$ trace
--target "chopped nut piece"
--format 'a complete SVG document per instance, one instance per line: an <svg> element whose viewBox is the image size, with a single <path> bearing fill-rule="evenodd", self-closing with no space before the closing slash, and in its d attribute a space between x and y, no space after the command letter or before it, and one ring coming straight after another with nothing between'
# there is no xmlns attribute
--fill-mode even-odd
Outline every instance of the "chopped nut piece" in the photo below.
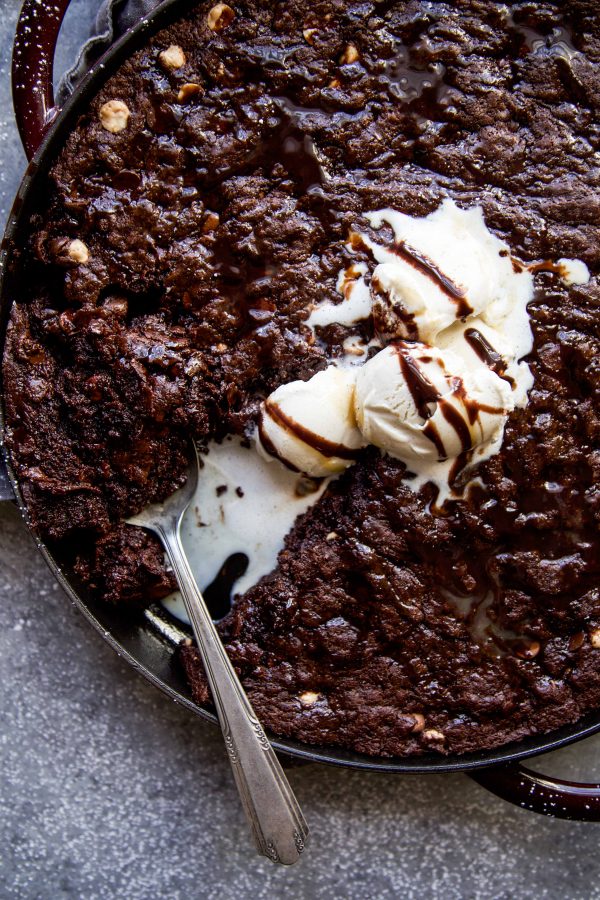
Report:
<svg viewBox="0 0 600 900"><path fill-rule="evenodd" d="M219 226L220 218L218 214L213 212L209 212L206 217L204 222L202 228L203 233L207 233L213 231Z"/></svg>
<svg viewBox="0 0 600 900"><path fill-rule="evenodd" d="M227 344L221 342L215 345L215 349L216 351L221 353L226 351L227 349Z"/></svg>
<svg viewBox="0 0 600 900"><path fill-rule="evenodd" d="M351 64L359 59L359 53L357 47L353 44L349 43L346 47L340 59L340 64Z"/></svg>
<svg viewBox="0 0 600 900"><path fill-rule="evenodd" d="M178 102L182 102L194 96L196 96L204 92L204 88L200 84L194 83L185 83L179 90L177 98Z"/></svg>
<svg viewBox="0 0 600 900"><path fill-rule="evenodd" d="M416 713L412 713L410 714L415 721L413 728L411 729L413 733L417 733L423 731L425 723L425 718L422 714Z"/></svg>
<svg viewBox="0 0 600 900"><path fill-rule="evenodd" d="M345 352L350 355L362 356L365 352L364 344L362 345L355 344L346 347Z"/></svg>
<svg viewBox="0 0 600 900"><path fill-rule="evenodd" d="M575 651L581 648L584 642L585 638L585 634L582 632L577 632L570 638L568 647L570 651Z"/></svg>
<svg viewBox="0 0 600 900"><path fill-rule="evenodd" d="M445 737L443 733L437 730L433 729L428 730L423 732L423 736L426 740L435 741L445 741Z"/></svg>
<svg viewBox="0 0 600 900"><path fill-rule="evenodd" d="M183 67L186 62L186 57L184 51L180 46L173 44L159 54L159 60L165 69L176 70Z"/></svg>
<svg viewBox="0 0 600 900"><path fill-rule="evenodd" d="M337 532L334 531L330 531L326 536L326 540L333 540L337 538L338 536Z"/></svg>
<svg viewBox="0 0 600 900"><path fill-rule="evenodd" d="M317 28L308 28L303 30L303 36L307 43L312 45L314 36L317 32Z"/></svg>
<svg viewBox="0 0 600 900"><path fill-rule="evenodd" d="M590 642L594 648L600 648L600 627L596 626L598 627L591 628L589 632Z"/></svg>
<svg viewBox="0 0 600 900"><path fill-rule="evenodd" d="M217 32L222 30L231 24L235 16L234 10L228 5L224 3L218 3L208 12L207 21L209 29Z"/></svg>
<svg viewBox="0 0 600 900"><path fill-rule="evenodd" d="M88 248L85 243L78 239L74 239L68 244L67 253L68 257L74 262L80 264L84 264L88 262L90 254Z"/></svg>
<svg viewBox="0 0 600 900"><path fill-rule="evenodd" d="M341 83L339 79L335 78L329 83L328 87L330 88L337 89L341 87Z"/></svg>
<svg viewBox="0 0 600 900"><path fill-rule="evenodd" d="M311 691L306 691L299 696L299 699L303 706L312 706L316 703L319 698L319 694Z"/></svg>
<svg viewBox="0 0 600 900"><path fill-rule="evenodd" d="M126 104L120 100L110 100L102 105L99 111L100 120L103 128L111 133L117 133L125 129L127 126L130 115L130 111Z"/></svg>
<svg viewBox="0 0 600 900"><path fill-rule="evenodd" d="M515 652L518 657L524 659L531 659L537 656L541 648L539 641L525 641L525 640L520 643Z"/></svg>

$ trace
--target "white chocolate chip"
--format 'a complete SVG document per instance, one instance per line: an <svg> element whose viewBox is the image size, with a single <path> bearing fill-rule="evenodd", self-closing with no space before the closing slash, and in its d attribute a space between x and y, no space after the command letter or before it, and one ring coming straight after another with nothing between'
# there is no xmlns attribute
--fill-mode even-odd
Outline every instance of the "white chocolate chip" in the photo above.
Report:
<svg viewBox="0 0 600 900"><path fill-rule="evenodd" d="M111 133L118 133L127 127L128 122L130 115L130 111L126 104L120 100L110 100L102 105L99 111L100 120L103 128Z"/></svg>
<svg viewBox="0 0 600 900"><path fill-rule="evenodd" d="M600 627L595 627L590 629L589 633L590 641L593 647L597 649L600 648Z"/></svg>
<svg viewBox="0 0 600 900"><path fill-rule="evenodd" d="M311 691L307 691L299 695L299 699L303 706L312 706L316 703L319 698L319 694Z"/></svg>
<svg viewBox="0 0 600 900"><path fill-rule="evenodd" d="M349 43L346 47L340 59L340 64L351 64L359 59L359 53L357 47L353 44Z"/></svg>
<svg viewBox="0 0 600 900"><path fill-rule="evenodd" d="M433 729L428 730L423 732L423 737L427 740L440 742L445 741L445 737L443 733L437 730Z"/></svg>
<svg viewBox="0 0 600 900"><path fill-rule="evenodd" d="M234 10L228 5L224 3L218 3L209 10L207 18L207 23L210 30L219 32L230 25L235 16Z"/></svg>
<svg viewBox="0 0 600 900"><path fill-rule="evenodd" d="M338 536L337 532L333 531L330 531L326 536L326 540L330 541L336 539Z"/></svg>
<svg viewBox="0 0 600 900"><path fill-rule="evenodd" d="M183 67L186 62L186 57L184 51L180 46L173 44L159 54L159 60L166 69L175 70Z"/></svg>
<svg viewBox="0 0 600 900"><path fill-rule="evenodd" d="M67 253L68 257L74 262L80 264L84 264L88 262L90 254L88 248L85 243L78 239L74 239L68 244Z"/></svg>

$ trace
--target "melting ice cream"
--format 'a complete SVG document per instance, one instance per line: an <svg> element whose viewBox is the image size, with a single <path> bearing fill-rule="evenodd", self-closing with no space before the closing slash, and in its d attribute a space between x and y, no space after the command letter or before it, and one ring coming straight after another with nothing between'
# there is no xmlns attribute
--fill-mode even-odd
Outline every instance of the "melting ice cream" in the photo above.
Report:
<svg viewBox="0 0 600 900"><path fill-rule="evenodd" d="M365 443L356 425L353 406L354 377L349 371L330 366L306 382L296 381L284 384L272 393L262 407L259 428L259 447L270 456L280 459L285 465L314 477L323 477L341 472L355 461L359 449Z"/></svg>
<svg viewBox="0 0 600 900"><path fill-rule="evenodd" d="M281 398L303 397L293 417L297 433L312 429L311 420L318 417L320 441L337 443L341 423L356 422L348 453L317 460L312 452L303 463L301 448L289 429L271 430L263 449L294 467L317 475L343 470L361 444L371 443L407 464L407 481L416 489L428 480L438 484L441 501L449 494L453 477L462 469L499 451L508 414L526 403L533 379L525 358L534 344L526 306L533 297L533 273L551 265L535 263L529 267L513 258L509 246L487 229L481 208L461 209L448 199L433 213L420 219L387 209L364 215L374 230L391 229L393 241L381 242L366 234L351 234L350 248L367 250L375 263L368 285L364 262L340 274L338 289L344 299L339 303L324 302L313 309L306 323L313 329L334 322L350 326L372 315L380 351L369 359L352 337L345 340L345 357L333 363L344 367L344 391L316 391L320 378L335 380L324 372L305 383L295 382L278 389L263 405L262 439L271 406ZM562 259L554 268L566 283L583 283L590 275L581 261Z"/></svg>
<svg viewBox="0 0 600 900"><path fill-rule="evenodd" d="M513 406L510 384L485 365L467 366L461 356L451 350L440 350L420 342L399 341L389 345L363 366L357 373L355 391L355 408L358 425L366 441L375 445L404 462L419 484L429 481L437 483L441 493L446 494L454 472L466 462L467 455L479 450L479 458L497 451L501 443L506 415Z"/></svg>

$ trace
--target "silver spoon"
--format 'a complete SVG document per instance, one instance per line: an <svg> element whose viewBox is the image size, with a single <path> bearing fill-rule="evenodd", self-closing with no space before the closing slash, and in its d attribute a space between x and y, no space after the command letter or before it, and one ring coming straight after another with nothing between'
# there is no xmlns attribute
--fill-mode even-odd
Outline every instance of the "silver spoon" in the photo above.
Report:
<svg viewBox="0 0 600 900"><path fill-rule="evenodd" d="M157 535L163 543L179 586L205 668L239 794L259 852L275 862L290 866L298 860L307 842L308 828L297 801L278 760L255 714L222 644L188 563L180 536L181 521L197 489L199 462L195 445L190 460L186 483L162 503L151 505L139 514L127 520L128 524L148 529Z"/></svg>

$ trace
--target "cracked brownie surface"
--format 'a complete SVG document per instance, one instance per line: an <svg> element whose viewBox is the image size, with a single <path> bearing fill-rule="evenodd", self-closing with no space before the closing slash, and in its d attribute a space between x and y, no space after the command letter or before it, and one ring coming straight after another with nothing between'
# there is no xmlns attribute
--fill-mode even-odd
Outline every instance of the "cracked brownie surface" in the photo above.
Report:
<svg viewBox="0 0 600 900"><path fill-rule="evenodd" d="M145 604L168 594L175 587L154 538L119 522L181 484L190 434L202 445L228 434L250 435L262 400L283 382L310 378L340 352L350 329L335 324L319 330L316 342L305 322L313 303L342 300L335 287L339 270L369 258L345 245L351 230L369 231L363 213L385 207L424 217L449 196L461 207L482 206L487 224L524 262L565 257L583 259L593 275L588 285L565 287L551 271L538 275L530 312L535 346L528 360L535 379L527 407L511 413L501 452L478 467L476 485L436 512L432 486L415 495L403 482L404 465L369 448L289 533L276 570L239 598L221 627L233 660L262 722L277 734L377 755L468 752L549 730L600 706L599 406L600 112L600 13L592 0L504 5L486 0L388 2L286 2L201 5L185 19L160 32L113 76L80 119L52 169L19 264L26 274L13 307L4 360L6 439L33 525L68 569L110 602ZM194 647L182 647L181 658L197 701L209 702L204 675ZM373 322L365 319L358 330L369 340Z"/></svg>

